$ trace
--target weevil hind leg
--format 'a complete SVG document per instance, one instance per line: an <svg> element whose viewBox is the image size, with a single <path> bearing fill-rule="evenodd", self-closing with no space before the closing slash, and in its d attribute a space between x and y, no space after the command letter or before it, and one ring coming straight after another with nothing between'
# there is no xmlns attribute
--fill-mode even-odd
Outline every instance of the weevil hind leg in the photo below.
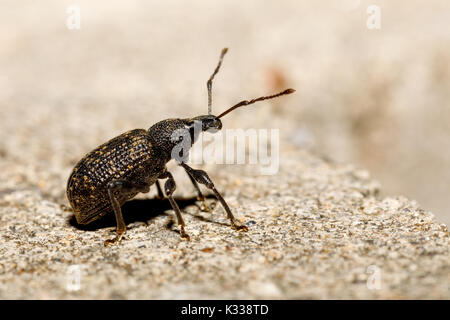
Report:
<svg viewBox="0 0 450 320"><path fill-rule="evenodd" d="M216 197L220 202L225 210L229 219L230 219L232 228L237 230L248 231L248 227L239 223L235 218L232 213L228 205L224 199L215 187L213 183L206 172L202 170L196 170L190 167L184 163L181 163L181 167L182 165L191 177L192 176L195 181L206 186L209 189L213 191Z"/></svg>
<svg viewBox="0 0 450 320"><path fill-rule="evenodd" d="M111 244L120 243L126 230L126 226L123 217L120 202L119 204L118 194L123 193L128 193L147 192L150 186L146 185L141 185L137 184L124 180L114 180L109 182L107 186L109 198L111 202L112 207L115 214L117 226L116 227L116 232L117 234L115 238L105 240L104 245L106 246Z"/></svg>
<svg viewBox="0 0 450 320"><path fill-rule="evenodd" d="M164 190L169 201L177 217L178 223L180 226L180 234L183 239L190 240L190 236L185 232L185 224L181 214L181 210L179 208L177 204L172 196L176 188L176 184L174 179L171 173L167 171L166 171L157 178L162 179L167 179L164 186Z"/></svg>

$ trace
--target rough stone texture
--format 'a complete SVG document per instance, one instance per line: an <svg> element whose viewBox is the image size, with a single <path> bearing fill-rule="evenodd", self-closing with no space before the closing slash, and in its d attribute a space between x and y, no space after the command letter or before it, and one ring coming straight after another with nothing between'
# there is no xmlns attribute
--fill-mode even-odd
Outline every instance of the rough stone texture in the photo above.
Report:
<svg viewBox="0 0 450 320"><path fill-rule="evenodd" d="M154 190L150 195L131 202L123 209L129 227L125 239L119 246L103 247L103 240L113 237L114 220L110 219L94 226L97 230L82 230L69 224L72 213L62 209L58 203L50 200L36 188L14 188L15 174L2 176L0 183L12 186L0 192L0 299L87 298L121 299L126 298L149 299L218 298L321 298L386 298L390 299L423 298L448 299L450 279L449 248L450 240L447 227L434 221L433 215L404 197L377 198L378 185L368 177L368 173L347 165L334 165L304 152L284 149L279 175L258 176L256 168L236 166L214 171L212 175L238 218L249 226L249 233L237 232L231 229L222 209L216 206L214 213L201 212L195 204L194 190L178 175L182 208L191 242L182 241L172 222L172 212L165 201L151 200ZM72 265L80 265L80 291L67 290L74 273ZM380 290L375 289L366 283L374 270L379 270ZM9 166L2 161L2 172Z"/></svg>

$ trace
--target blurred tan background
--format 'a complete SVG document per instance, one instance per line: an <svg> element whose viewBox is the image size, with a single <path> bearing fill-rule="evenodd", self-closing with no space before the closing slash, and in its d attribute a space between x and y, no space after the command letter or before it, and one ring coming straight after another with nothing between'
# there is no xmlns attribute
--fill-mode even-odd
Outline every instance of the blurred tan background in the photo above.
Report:
<svg viewBox="0 0 450 320"><path fill-rule="evenodd" d="M291 87L297 89L296 95L236 112L224 121L225 127L244 128L280 128L281 142L310 150L335 161L354 163L369 170L387 194L402 194L419 201L423 207L433 212L441 222L450 223L450 198L448 194L450 170L450 12L448 1L322 1L318 3L309 1L141 1L45 1L45 5L34 1L2 0L0 15L0 157L11 164L11 171L20 171L23 180L13 182L25 185L37 175L43 193L64 202L65 181L73 165L83 154L109 138L131 128L146 128L163 118L184 117L206 113L206 81L215 66L221 47L228 46L230 51L214 84L214 113L218 113L237 101ZM366 8L373 3L381 7L381 30L368 30ZM78 5L81 10L81 30L69 30L66 25L68 5Z"/></svg>

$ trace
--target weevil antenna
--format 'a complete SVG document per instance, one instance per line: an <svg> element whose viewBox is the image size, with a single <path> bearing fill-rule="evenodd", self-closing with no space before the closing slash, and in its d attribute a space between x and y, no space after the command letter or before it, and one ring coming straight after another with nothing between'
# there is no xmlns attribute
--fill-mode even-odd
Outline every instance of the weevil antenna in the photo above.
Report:
<svg viewBox="0 0 450 320"><path fill-rule="evenodd" d="M255 99L249 100L251 101L245 100L240 102L228 109L218 116L217 117L217 118L221 118L235 109L236 109L240 107L249 105L254 103L260 101L271 99L284 95L290 94L295 92L295 90L291 88L290 88L278 93L273 95L267 96L263 96Z"/></svg>
<svg viewBox="0 0 450 320"><path fill-rule="evenodd" d="M223 59L224 55L227 53L228 49L229 48L226 48L222 49L218 64L215 69L213 73L207 82L208 100L208 115L211 115L212 109L212 81L219 70L221 66Z"/></svg>

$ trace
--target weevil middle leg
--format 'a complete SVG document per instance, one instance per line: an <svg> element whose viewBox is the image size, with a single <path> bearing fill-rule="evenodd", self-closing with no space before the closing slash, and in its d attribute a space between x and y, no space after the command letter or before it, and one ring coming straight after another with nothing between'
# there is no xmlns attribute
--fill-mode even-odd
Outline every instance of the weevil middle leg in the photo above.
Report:
<svg viewBox="0 0 450 320"><path fill-rule="evenodd" d="M157 190L157 199L164 199L164 194L163 194L161 186L158 180L155 183Z"/></svg>
<svg viewBox="0 0 450 320"><path fill-rule="evenodd" d="M212 212L211 208L207 205L205 196L203 194L197 182L187 170L186 171L186 172L195 188L197 192L197 200L202 202L203 208L201 208L202 211L211 212Z"/></svg>
<svg viewBox="0 0 450 320"><path fill-rule="evenodd" d="M177 217L178 223L180 226L180 233L181 237L189 241L190 239L189 235L185 232L185 224L181 214L181 211L178 206L173 197L173 194L176 188L176 184L174 179L171 173L167 171L164 172L157 178L162 179L167 179L164 186L164 190L169 201Z"/></svg>

